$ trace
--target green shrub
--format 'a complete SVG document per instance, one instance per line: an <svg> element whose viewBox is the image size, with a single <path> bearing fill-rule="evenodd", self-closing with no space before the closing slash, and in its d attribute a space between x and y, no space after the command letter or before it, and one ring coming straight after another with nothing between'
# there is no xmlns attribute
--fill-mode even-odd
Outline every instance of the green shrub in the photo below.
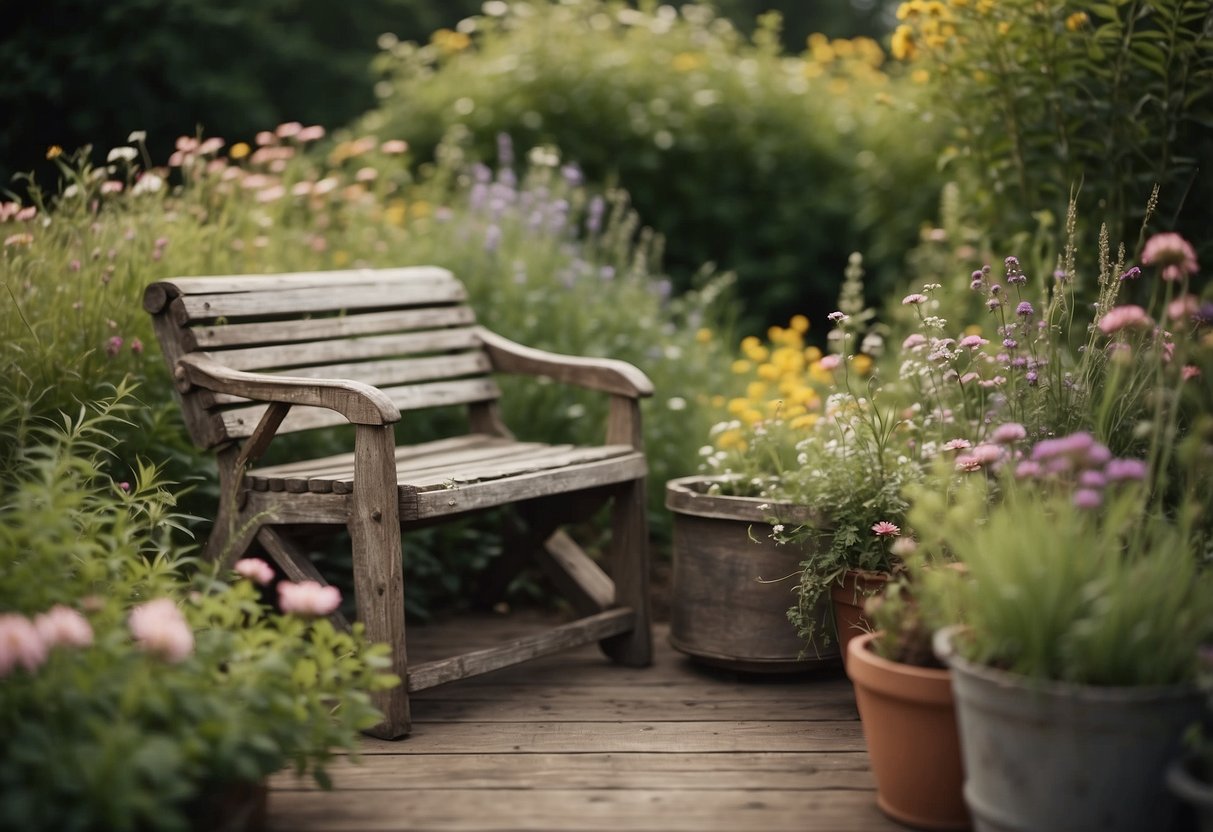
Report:
<svg viewBox="0 0 1213 832"><path fill-rule="evenodd" d="M493 158L498 135L507 134L523 145L552 142L580 163L591 181L618 182L630 192L641 215L668 238L668 262L684 288L698 266L707 260L738 273L747 329L785 319L790 309L825 309L836 294L836 278L851 251L864 250L876 284L886 285L936 199L930 186L936 134L928 118L909 118L907 106L917 87L891 80L880 69L884 54L872 40L833 41L814 35L805 54L788 57L778 46L778 16L765 16L750 40L705 5L635 9L600 0L577 0L558 4L504 4L425 45L398 43L379 56L381 105L359 122L362 130L406 138L426 157L454 124L469 133L479 158Z"/></svg>
<svg viewBox="0 0 1213 832"><path fill-rule="evenodd" d="M1094 249L1101 224L1108 224L1112 240L1128 240L1130 257L1141 242L1138 233L1154 184L1161 186L1155 229L1180 231L1205 246L1213 213L1213 173L1200 163L1213 153L1213 10L1205 0L1126 0L1122 2L1011 0L950 0L911 0L900 5L897 16L904 21L893 37L893 52L928 80L923 104L949 126L952 144L942 159L944 172L959 183L961 218L993 239L994 249L1026 249L1007 230L1039 227L1048 237L1053 258L1066 235L1062 225L1072 193L1077 197L1080 248Z"/></svg>
<svg viewBox="0 0 1213 832"><path fill-rule="evenodd" d="M360 731L381 719L367 693L400 683L387 672L386 647L367 645L359 624L351 634L337 633L327 619L270 613L250 578L229 583L206 571L198 572L172 537L184 522L156 469L139 462L130 481L115 482L102 470L116 443L112 430L134 407L124 386L113 395L55 423L14 419L5 421L0 437L13 450L0 487L0 704L0 827L30 830L189 829L195 813L208 811L204 791L227 784L258 782L289 763L326 785L325 765L338 747L356 751ZM0 405L11 414L12 394L6 391Z"/></svg>

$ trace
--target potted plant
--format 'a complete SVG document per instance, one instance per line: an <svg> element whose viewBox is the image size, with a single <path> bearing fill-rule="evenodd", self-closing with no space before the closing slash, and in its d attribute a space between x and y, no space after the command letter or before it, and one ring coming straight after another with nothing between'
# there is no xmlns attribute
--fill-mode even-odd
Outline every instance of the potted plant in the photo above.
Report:
<svg viewBox="0 0 1213 832"><path fill-rule="evenodd" d="M881 810L895 820L917 828L941 830L968 829L971 824L962 793L963 773L950 674L931 649L931 635L935 625L945 617L932 603L948 594L947 585L961 578L953 569L931 569L920 559L912 559L910 571L888 585L884 593L869 600L867 614L876 630L850 641L847 674L852 680ZM914 591L928 584L944 584L923 592Z"/></svg>
<svg viewBox="0 0 1213 832"><path fill-rule="evenodd" d="M703 448L702 474L669 481L665 501L673 519L673 586L670 641L675 648L703 662L745 672L788 672L829 666L838 662L838 649L823 636L804 643L787 621L790 576L797 575L801 561L812 554L802 546L783 546L772 530L769 519L776 513L793 522L810 520L811 510L804 505L772 505L784 472L795 465L795 445L815 418L821 403L813 381L821 351L805 347L803 336L809 322L799 315L785 328L773 327L769 345L751 337L742 342L742 355L733 366L741 374L749 374L755 365L781 368L779 377L749 385L747 397L735 397L730 403L731 419L718 423L712 430L713 444ZM825 601L804 615L824 624L830 615ZM783 391L786 398L768 403L767 392L772 386Z"/></svg>
<svg viewBox="0 0 1213 832"><path fill-rule="evenodd" d="M310 583L278 583L279 614L262 600L274 570L262 560L240 561L230 576L199 569L171 540L183 521L153 468L138 462L130 481L113 481L102 469L119 464L102 449L113 446L112 428L130 405L124 388L112 400L96 403L97 413L49 427L6 421L0 427L16 451L2 490L0 528L0 672L0 827L15 829L254 829L264 825L265 777L288 764L326 784L325 764L339 747L356 751L360 731L380 719L368 693L400 682L384 671L386 647L368 645L357 624L351 634L337 631L326 618L341 600L335 589Z"/></svg>
<svg viewBox="0 0 1213 832"><path fill-rule="evenodd" d="M1213 647L1206 645L1200 649L1200 684L1206 695L1206 707L1203 720L1190 726L1187 736L1187 754L1169 764L1167 771L1167 783L1171 792L1190 807L1195 816L1200 832L1213 832L1213 737L1210 733L1213 728Z"/></svg>

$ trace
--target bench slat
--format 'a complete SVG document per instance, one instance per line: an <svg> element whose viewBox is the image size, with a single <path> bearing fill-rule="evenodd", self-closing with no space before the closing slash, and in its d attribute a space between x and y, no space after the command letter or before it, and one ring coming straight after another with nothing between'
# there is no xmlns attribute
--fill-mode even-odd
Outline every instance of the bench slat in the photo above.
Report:
<svg viewBox="0 0 1213 832"><path fill-rule="evenodd" d="M180 277L156 282L149 287L149 295L168 293L172 298L180 295L259 292L288 289L334 287L379 284L385 281L412 281L454 276L448 269L432 266L413 266L398 268L295 272L291 273ZM154 313L160 309L148 309Z"/></svg>
<svg viewBox="0 0 1213 832"><path fill-rule="evenodd" d="M461 381L431 383L381 389L401 411L496 400L501 396L497 385L489 379L474 379ZM313 428L347 424L345 418L334 411L310 407L295 407L286 418L278 430L279 435ZM230 438L244 438L250 436L268 405L255 405L225 411L219 414Z"/></svg>
<svg viewBox="0 0 1213 832"><path fill-rule="evenodd" d="M383 387L485 374L492 368L485 353L475 352L414 359L404 359L290 368L288 375L307 378L355 380L378 387ZM212 394L213 405L235 404L249 401L248 399L230 394Z"/></svg>
<svg viewBox="0 0 1213 832"><path fill-rule="evenodd" d="M475 322L474 312L468 306L457 306L361 314L323 318L221 325L210 324L193 327L190 333L193 349L210 349L258 344L277 344L386 333L469 325Z"/></svg>
<svg viewBox="0 0 1213 832"><path fill-rule="evenodd" d="M229 367L240 370L260 370L321 365L380 358L387 358L479 348L480 340L474 328L453 328L440 330L262 347L255 347L209 352L208 356Z"/></svg>
<svg viewBox="0 0 1213 832"><path fill-rule="evenodd" d="M393 283L361 284L344 287L329 286L269 291L218 293L181 296L171 304L174 321L181 325L196 321L220 318L238 318L288 314L298 315L310 313L461 302L466 300L466 289L450 275L436 275L431 277Z"/></svg>

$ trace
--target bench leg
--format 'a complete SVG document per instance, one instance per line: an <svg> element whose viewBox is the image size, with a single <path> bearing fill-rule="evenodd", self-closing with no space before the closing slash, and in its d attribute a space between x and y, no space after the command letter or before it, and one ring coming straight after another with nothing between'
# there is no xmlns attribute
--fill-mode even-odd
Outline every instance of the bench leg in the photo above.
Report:
<svg viewBox="0 0 1213 832"><path fill-rule="evenodd" d="M370 642L386 642L391 648L392 671L402 678L402 685L376 694L375 704L384 712L384 721L366 732L383 739L398 739L408 734L411 724L407 689L408 667L405 637L403 576L399 499L394 460L392 427L357 425L355 452L355 477L351 515L348 525L352 540L353 572L358 617L363 623Z"/></svg>
<svg viewBox="0 0 1213 832"><path fill-rule="evenodd" d="M633 630L605 640L600 643L604 652L615 661L626 666L641 667L649 665L652 659L652 651L649 588L649 553L645 480L639 479L618 487L612 506L612 529L610 549L611 576L615 586L615 606L631 607L635 612L635 625Z"/></svg>
<svg viewBox="0 0 1213 832"><path fill-rule="evenodd" d="M261 527L261 522L256 518L250 517L238 507L240 481L232 461L235 454L234 450L220 451L218 462L219 466L220 497L217 515L203 552L203 557L210 562L220 562L220 566L227 567L246 554Z"/></svg>

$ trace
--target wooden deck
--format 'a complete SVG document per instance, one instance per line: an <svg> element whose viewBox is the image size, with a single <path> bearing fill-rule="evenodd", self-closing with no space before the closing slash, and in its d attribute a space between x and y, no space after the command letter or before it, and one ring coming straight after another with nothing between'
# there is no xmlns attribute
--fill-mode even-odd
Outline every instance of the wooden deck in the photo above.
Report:
<svg viewBox="0 0 1213 832"><path fill-rule="evenodd" d="M270 828L290 832L310 830L648 830L655 832L726 830L897 830L878 810L850 684L840 670L795 678L765 679L702 668L668 646L666 626L657 627L655 665L638 671L613 665L592 646L422 692L413 698L414 733L402 743L365 739L360 763L333 766L334 790L326 792L287 773L271 780ZM529 630L525 617L504 620L462 619L452 625L410 629L410 658L436 658L451 654L450 645L484 644L486 631L501 640Z"/></svg>

